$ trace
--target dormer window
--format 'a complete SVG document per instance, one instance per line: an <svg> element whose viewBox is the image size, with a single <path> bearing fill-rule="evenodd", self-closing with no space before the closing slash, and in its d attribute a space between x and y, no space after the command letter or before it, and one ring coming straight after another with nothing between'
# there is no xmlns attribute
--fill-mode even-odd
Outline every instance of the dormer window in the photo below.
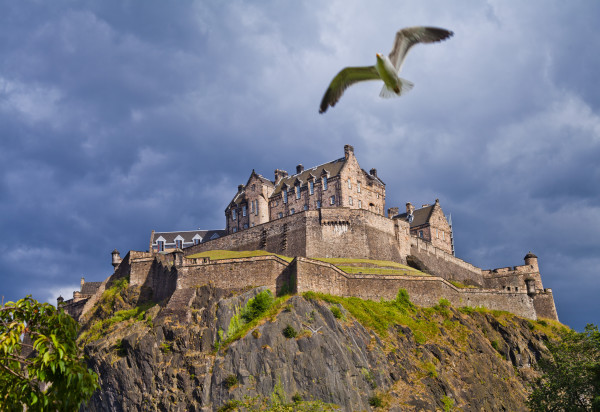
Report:
<svg viewBox="0 0 600 412"><path fill-rule="evenodd" d="M159 241L161 240L157 241L157 251L160 252L164 251L164 241Z"/></svg>
<svg viewBox="0 0 600 412"><path fill-rule="evenodd" d="M295 189L296 189L296 199L300 199L301 195L301 186L299 185L297 185Z"/></svg>
<svg viewBox="0 0 600 412"><path fill-rule="evenodd" d="M197 238L195 238L194 241L194 245L197 245L201 243L201 239Z"/></svg>
<svg viewBox="0 0 600 412"><path fill-rule="evenodd" d="M283 202L285 205L288 201L288 196L287 189L285 186L283 189Z"/></svg>
<svg viewBox="0 0 600 412"><path fill-rule="evenodd" d="M309 194L312 195L314 194L314 181L311 180L309 183Z"/></svg>
<svg viewBox="0 0 600 412"><path fill-rule="evenodd" d="M323 190L327 190L328 186L327 176L323 176L322 180Z"/></svg>
<svg viewBox="0 0 600 412"><path fill-rule="evenodd" d="M176 239L175 242L176 248L182 249L183 241L180 239Z"/></svg>

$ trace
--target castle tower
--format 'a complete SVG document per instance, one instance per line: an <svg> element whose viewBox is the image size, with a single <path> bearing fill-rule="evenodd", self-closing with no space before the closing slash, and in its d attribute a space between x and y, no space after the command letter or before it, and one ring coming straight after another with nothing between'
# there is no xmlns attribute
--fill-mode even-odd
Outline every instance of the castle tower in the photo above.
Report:
<svg viewBox="0 0 600 412"><path fill-rule="evenodd" d="M114 268L115 272L122 260L120 256L120 252L116 249L111 253L112 257L112 264ZM83 277L82 280L83 282Z"/></svg>
<svg viewBox="0 0 600 412"><path fill-rule="evenodd" d="M525 264L531 266L532 270L535 272L539 272L538 259L538 257L530 251L529 252L524 258Z"/></svg>

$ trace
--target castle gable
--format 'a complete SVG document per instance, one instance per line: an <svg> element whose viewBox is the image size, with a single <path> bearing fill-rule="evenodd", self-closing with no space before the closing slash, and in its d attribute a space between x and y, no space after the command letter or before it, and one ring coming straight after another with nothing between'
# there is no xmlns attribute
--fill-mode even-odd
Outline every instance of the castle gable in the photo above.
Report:
<svg viewBox="0 0 600 412"><path fill-rule="evenodd" d="M285 184L288 187L294 187L297 182L305 183L312 178L313 179L317 176L326 176L330 178L339 176L340 172L346 161L346 158L340 158L330 162L304 170L299 173L281 178L275 187L274 191L270 198L276 198L281 192Z"/></svg>

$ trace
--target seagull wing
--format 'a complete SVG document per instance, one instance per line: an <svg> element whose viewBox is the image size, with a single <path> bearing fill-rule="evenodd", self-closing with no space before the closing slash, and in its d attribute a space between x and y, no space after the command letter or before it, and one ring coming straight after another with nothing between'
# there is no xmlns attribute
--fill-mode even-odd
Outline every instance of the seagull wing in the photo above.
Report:
<svg viewBox="0 0 600 412"><path fill-rule="evenodd" d="M329 106L333 107L339 100L346 89L353 84L362 81L381 79L374 65L365 67L348 67L343 69L334 77L325 93L321 102L319 113L323 113L327 110Z"/></svg>
<svg viewBox="0 0 600 412"><path fill-rule="evenodd" d="M430 43L442 41L452 36L453 32L441 28L417 26L415 27L405 28L397 32L392 50L389 54L389 59L397 70L399 73L406 56L411 47L418 43Z"/></svg>

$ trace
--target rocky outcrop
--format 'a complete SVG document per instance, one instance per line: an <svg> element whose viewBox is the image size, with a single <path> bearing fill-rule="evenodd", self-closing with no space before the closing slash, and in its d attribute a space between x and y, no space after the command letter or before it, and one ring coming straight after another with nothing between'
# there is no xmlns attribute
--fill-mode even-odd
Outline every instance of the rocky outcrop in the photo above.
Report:
<svg viewBox="0 0 600 412"><path fill-rule="evenodd" d="M244 336L230 343L226 341L237 321L241 310L261 289L254 289L236 295L207 286L180 292L184 306L177 311L157 305L141 316L114 324L101 338L87 344L85 350L91 368L99 372L101 388L92 398L85 409L95 411L178 410L183 411L214 411L231 404L232 399L269 399L276 395L284 402L316 400L337 405L345 411L372 410L374 404L391 411L441 410L452 405L464 411L495 410L526 411L527 383L535 374L531 367L544 351L544 335L533 322L510 315L471 310L461 311L443 306L432 309L416 309L407 312L403 322L391 322L389 318L381 319L376 333L371 327L377 320L377 313L368 321L358 320L342 305L314 297L293 296L280 305L278 312L263 319ZM348 298L352 305L361 306L360 299Z"/></svg>

